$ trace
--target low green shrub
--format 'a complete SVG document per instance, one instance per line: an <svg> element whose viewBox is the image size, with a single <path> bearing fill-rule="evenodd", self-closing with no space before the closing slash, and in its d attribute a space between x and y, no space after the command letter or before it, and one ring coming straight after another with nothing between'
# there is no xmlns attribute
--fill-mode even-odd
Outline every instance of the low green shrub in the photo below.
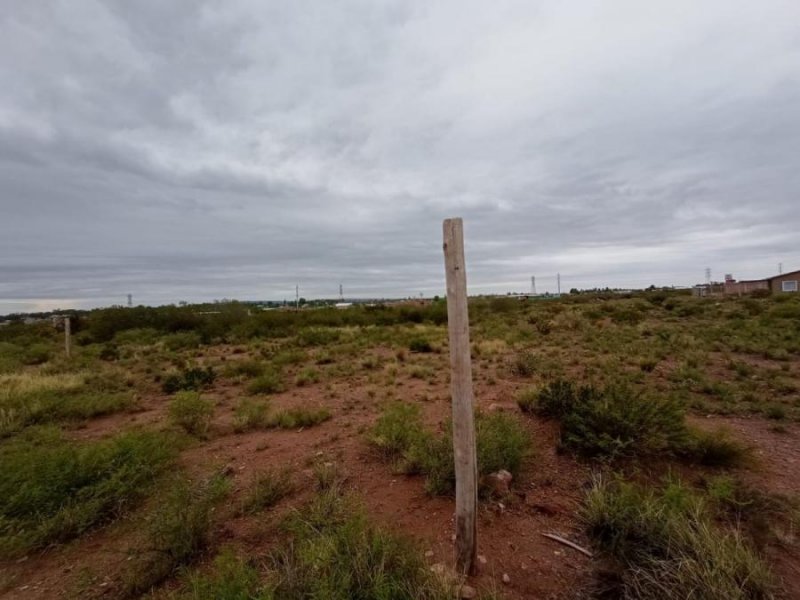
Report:
<svg viewBox="0 0 800 600"><path fill-rule="evenodd" d="M602 389L586 386L575 387L572 383L561 380L547 385L540 391L538 400L533 410L541 415L558 419L561 425L561 443L565 447L587 456L596 456L612 459L625 456L648 455L664 452L674 452L685 446L688 435L684 420L684 408L677 400L660 397L647 397L626 385L612 385Z"/></svg>
<svg viewBox="0 0 800 600"><path fill-rule="evenodd" d="M531 413L535 411L538 405L539 391L535 388L526 388L517 392L516 397L516 402L521 411L525 413Z"/></svg>
<svg viewBox="0 0 800 600"><path fill-rule="evenodd" d="M261 582L258 568L249 562L238 558L231 548L224 548L215 559L212 572L197 572L189 575L185 590L175 596L176 600L273 600L274 596Z"/></svg>
<svg viewBox="0 0 800 600"><path fill-rule="evenodd" d="M289 600L320 599L450 600L453 591L445 580L430 571L419 549L412 541L374 525L369 521L363 508L355 499L342 493L338 485L323 490L308 506L291 517L284 526L289 539L270 552L265 563L257 565L237 557L231 549L223 549L214 562L213 571L193 574L177 597L186 600Z"/></svg>
<svg viewBox="0 0 800 600"><path fill-rule="evenodd" d="M284 384L283 379L279 371L268 369L264 373L252 380L248 387L248 391L252 394L271 394L278 393L284 390Z"/></svg>
<svg viewBox="0 0 800 600"><path fill-rule="evenodd" d="M198 348L201 343L201 338L199 334L195 332L179 332L167 335L162 338L163 344L168 350L175 351Z"/></svg>
<svg viewBox="0 0 800 600"><path fill-rule="evenodd" d="M296 385L302 387L306 385L318 383L320 379L320 374L318 370L311 367L307 367L300 371L296 378Z"/></svg>
<svg viewBox="0 0 800 600"><path fill-rule="evenodd" d="M268 419L268 426L286 429L293 429L317 425L330 419L332 415L327 408L310 408L298 407L273 413Z"/></svg>
<svg viewBox="0 0 800 600"><path fill-rule="evenodd" d="M241 509L243 513L250 514L272 507L284 498L292 494L295 489L291 476L291 470L284 469L279 471L268 470L255 473L248 490Z"/></svg>
<svg viewBox="0 0 800 600"><path fill-rule="evenodd" d="M730 432L725 429L718 429L714 431L709 431L692 428L688 430L688 436L683 445L678 449L678 453L686 459L706 466L719 467L735 467L744 465L752 459L752 449L733 438Z"/></svg>
<svg viewBox="0 0 800 600"><path fill-rule="evenodd" d="M537 358L535 353L529 350L524 350L515 355L510 366L512 374L522 377L529 377L536 373Z"/></svg>
<svg viewBox="0 0 800 600"><path fill-rule="evenodd" d="M269 406L268 402L255 400L249 398L245 398L240 401L235 410L234 423L234 430L240 433L246 431L267 427L269 423L268 414L269 410Z"/></svg>
<svg viewBox="0 0 800 600"><path fill-rule="evenodd" d="M218 475L205 482L191 482L182 477L175 478L165 499L157 505L148 519L148 527L144 544L132 554L134 559L124 578L125 593L130 596L143 594L184 566L192 562L210 544L212 533L212 519L214 506L229 492L229 482Z"/></svg>
<svg viewBox="0 0 800 600"><path fill-rule="evenodd" d="M0 438L13 434L31 425L85 419L105 415L124 410L132 406L133 398L129 391L118 391L126 387L103 384L105 377L95 376L84 376L79 374L35 376L15 375L0 376Z"/></svg>
<svg viewBox="0 0 800 600"><path fill-rule="evenodd" d="M175 445L165 435L147 432L124 433L110 439L88 443L75 443L64 439L59 430L52 426L29 429L0 447L0 556L13 556L57 542L63 542L80 535L89 529L121 514L150 490L155 480L173 459L176 453Z"/></svg>
<svg viewBox="0 0 800 600"><path fill-rule="evenodd" d="M421 472L426 478L426 489L430 494L445 495L454 491L455 481L452 428L449 422L442 436L425 431L418 406L398 402L386 406L369 436L369 441L382 455L384 459L392 461L397 470L408 474ZM530 440L526 430L515 416L501 412L478 414L476 418L476 446L479 477L504 469L517 476L523 459L530 453Z"/></svg>
<svg viewBox="0 0 800 600"><path fill-rule="evenodd" d="M119 350L117 345L109 342L109 343L104 343L98 355L99 360L110 361L108 362L119 360L120 356Z"/></svg>
<svg viewBox="0 0 800 600"><path fill-rule="evenodd" d="M265 363L258 360L250 359L246 359L228 363L225 368L224 374L229 377L243 377L252 378L257 377L263 374L266 368Z"/></svg>
<svg viewBox="0 0 800 600"><path fill-rule="evenodd" d="M426 338L417 337L412 339L409 343L409 349L411 352L422 353L429 353L433 352L433 348L431 344Z"/></svg>
<svg viewBox="0 0 800 600"><path fill-rule="evenodd" d="M413 472L412 457L410 451L421 443L426 434L423 427L421 411L418 405L400 401L387 404L370 433L369 438L370 443L381 453L384 458L394 461L396 469L401 472Z"/></svg>
<svg viewBox="0 0 800 600"><path fill-rule="evenodd" d="M209 366L205 368L196 367L185 369L177 373L173 373L166 376L163 381L162 386L163 391L168 394L173 394L179 391L186 390L190 390L199 391L210 387L214 382L216 375L212 367Z"/></svg>
<svg viewBox="0 0 800 600"><path fill-rule="evenodd" d="M480 486L479 492L484 495L488 490L483 487L483 477L501 470L509 471L513 476L517 476L523 460L530 452L530 440L527 432L517 418L512 415L501 412L477 415L475 422L477 463ZM411 451L412 463L418 465L420 471L426 475L426 490L433 495L447 495L453 493L455 486L454 456L452 434L452 427L449 423L443 436L430 436Z"/></svg>
<svg viewBox="0 0 800 600"><path fill-rule="evenodd" d="M169 406L169 417L172 422L183 429L188 433L198 436L204 436L208 433L214 412L214 404L211 400L205 399L197 392L183 391L175 394L174 398Z"/></svg>
<svg viewBox="0 0 800 600"><path fill-rule="evenodd" d="M617 596L633 600L659 598L670 600L684 600L688 598L738 600L765 600L773 598L774 581L767 566L755 553L738 530L717 527L704 501L682 484L673 482L658 491L623 482L597 479L588 493L581 514L588 532L602 550L617 560L622 568Z"/></svg>
<svg viewBox="0 0 800 600"><path fill-rule="evenodd" d="M320 328L314 327L301 329L298 333L297 338L298 345L305 347L318 347L328 345L334 343L340 339L340 331L330 328Z"/></svg>
<svg viewBox="0 0 800 600"><path fill-rule="evenodd" d="M21 362L26 365L39 365L45 363L50 360L53 354L53 346L45 343L35 343L26 347L22 353Z"/></svg>
<svg viewBox="0 0 800 600"><path fill-rule="evenodd" d="M771 404L764 409L764 413L767 418L774 420L785 420L787 417L787 412L786 408L782 405L778 404Z"/></svg>
<svg viewBox="0 0 800 600"><path fill-rule="evenodd" d="M286 526L292 541L272 553L269 561L273 595L268 597L292 599L311 598L346 598L408 600L444 600L452 597L452 592L444 582L430 571L419 550L411 541L369 523L363 508L350 497L342 495L338 487L333 487L319 494L306 509L290 519Z"/></svg>

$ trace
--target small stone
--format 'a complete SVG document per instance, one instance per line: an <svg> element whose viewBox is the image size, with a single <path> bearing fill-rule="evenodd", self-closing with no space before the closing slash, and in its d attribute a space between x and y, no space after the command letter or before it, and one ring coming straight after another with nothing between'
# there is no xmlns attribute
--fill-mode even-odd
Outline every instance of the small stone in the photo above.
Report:
<svg viewBox="0 0 800 600"><path fill-rule="evenodd" d="M424 553L425 558L431 558L434 556L434 552L431 550L429 550Z"/></svg>
<svg viewBox="0 0 800 600"><path fill-rule="evenodd" d="M445 572L446 566L442 563L436 563L430 567L430 571L438 575L443 575Z"/></svg>
<svg viewBox="0 0 800 600"><path fill-rule="evenodd" d="M480 564L485 565L487 564L487 560L485 556L483 555L478 555L477 557Z"/></svg>
<svg viewBox="0 0 800 600"><path fill-rule="evenodd" d="M506 573L503 573L502 578L503 583L506 584L510 584L511 580L510 576Z"/></svg>
<svg viewBox="0 0 800 600"><path fill-rule="evenodd" d="M474 588L470 586L465 584L460 587L458 591L458 597L464 600L468 600L473 599L477 597L477 592Z"/></svg>
<svg viewBox="0 0 800 600"><path fill-rule="evenodd" d="M486 483L492 494L498 497L502 497L508 495L513 477L507 470L501 470L486 476Z"/></svg>

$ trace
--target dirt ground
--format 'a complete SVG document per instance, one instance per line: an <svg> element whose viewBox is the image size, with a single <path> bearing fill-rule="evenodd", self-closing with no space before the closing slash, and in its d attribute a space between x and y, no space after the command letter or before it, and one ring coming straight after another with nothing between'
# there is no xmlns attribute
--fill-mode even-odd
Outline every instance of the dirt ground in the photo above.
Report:
<svg viewBox="0 0 800 600"><path fill-rule="evenodd" d="M426 495L421 477L398 475L372 454L363 434L378 416L380 403L365 375L358 375L341 380L297 387L271 397L273 408L324 405L332 411L334 418L318 426L298 431L272 430L235 434L232 428L233 410L243 393L240 385L220 379L208 394L218 402L212 438L183 451L180 461L191 475L202 476L223 467L232 479L234 494L228 505L233 506L255 472L262 468L289 466L301 490L264 515L242 517L221 506L217 535L220 544L230 544L245 556L259 557L277 541L279 518L308 499L313 487L311 465L316 461L336 462L347 476L347 483L362 500L369 514L378 522L417 539L434 569L453 563L453 499ZM552 532L589 549L577 515L578 505L592 477L592 467L556 450L557 432L554 424L525 416L524 420L531 433L534 451L508 500L481 502L479 532L480 573L469 582L478 589L495 590L507 599L571 599L589 590L604 565L599 561L541 535ZM51 548L0 567L0 599L29 599L114 597L138 531L137 511L108 526L98 529L66 545ZM767 419L695 415L689 419L699 427L725 426L754 449L758 464L738 474L759 489L786 495L800 495L800 427L790 423L779 432ZM99 438L131 425L159 425L164 422L168 396L155 391L141 398L138 410L93 420L69 433L77 439ZM427 423L436 428L448 417L450 408L446 370L440 370L434 381L401 377L394 390L405 398L414 398L422 405ZM522 382L507 377L489 381L492 366L477 364L476 401L480 409L518 411L513 399ZM765 551L774 570L784 583L786 598L800 598L800 558L791 546L772 543ZM443 368L444 357L436 358Z"/></svg>

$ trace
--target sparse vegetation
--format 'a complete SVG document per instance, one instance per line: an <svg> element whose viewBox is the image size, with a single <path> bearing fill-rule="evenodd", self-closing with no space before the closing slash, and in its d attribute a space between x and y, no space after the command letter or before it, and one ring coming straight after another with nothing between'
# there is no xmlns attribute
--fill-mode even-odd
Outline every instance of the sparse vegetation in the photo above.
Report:
<svg viewBox="0 0 800 600"><path fill-rule="evenodd" d="M169 415L173 423L193 435L204 436L208 433L214 412L214 406L213 402L202 397L200 393L196 392L183 391L175 394L169 406Z"/></svg>
<svg viewBox="0 0 800 600"><path fill-rule="evenodd" d="M178 373L172 373L166 376L163 381L162 387L165 393L172 394L184 390L189 390L200 391L210 386L214 381L216 376L212 367L201 368L195 366L194 368L186 369Z"/></svg>
<svg viewBox="0 0 800 600"><path fill-rule="evenodd" d="M325 408L314 408L299 407L286 410L279 411L269 416L267 425L270 427L275 427L285 429L294 429L314 426L326 421L332 416L329 410Z"/></svg>
<svg viewBox="0 0 800 600"><path fill-rule="evenodd" d="M452 432L449 423L443 435L435 435L425 430L418 407L402 403L395 403L387 406L372 431L369 438L374 447L378 449L385 459L392 461L397 470L406 473L423 473L426 478L426 489L432 494L440 495L452 493L455 483ZM483 476L504 469L516 475L522 462L530 450L530 441L526 431L514 416L497 412L485 415L479 414L476 419L476 442L479 475Z"/></svg>
<svg viewBox="0 0 800 600"><path fill-rule="evenodd" d="M409 343L409 349L411 352L424 353L428 353L433 352L433 348L430 342L426 339L418 337L414 337Z"/></svg>
<svg viewBox="0 0 800 600"><path fill-rule="evenodd" d="M115 518L141 499L175 455L175 444L164 435L146 432L124 433L107 440L84 443L70 442L54 427L31 428L0 447L0 556L16 556L28 550L72 539L100 523Z"/></svg>
<svg viewBox="0 0 800 600"><path fill-rule="evenodd" d="M133 406L133 400L124 383L78 372L53 374L31 373L0 375L0 438L19 431L29 425L91 418L120 411Z"/></svg>
<svg viewBox="0 0 800 600"><path fill-rule="evenodd" d="M644 600L653 598L676 599L697 598L751 600L765 600L773 597L775 582L766 565L751 548L738 529L723 529L716 526L708 507L699 496L678 482L671 482L659 491L647 490L625 482L597 479L588 494L582 513L588 532L601 549L618 560L622 569L619 597Z"/></svg>
<svg viewBox="0 0 800 600"><path fill-rule="evenodd" d="M221 302L212 306L107 309L74 314L72 356L63 355L63 334L49 322L0 326L0 548L4 558L19 558L35 550L46 576L82 596L96 591L112 596L153 590L154 597L247 598L352 597L424 595L440 582L404 569L380 560L408 560L384 549L368 520L357 533L349 515L360 514L359 500L342 493L346 481L369 491L392 485L389 502L405 503L409 489L447 495L453 490L453 454L449 407L445 301L432 304L260 311L249 305ZM638 293L575 292L557 299L472 298L470 315L480 478L489 488L487 474L505 468L515 475L511 493L481 506L487 517L502 522L510 511L522 526L533 512L557 512L566 532L574 513L562 499L581 486L586 469L621 469L617 480L604 480L604 500L594 502L594 524L612 524L588 531L622 576L610 597L678 597L693 585L714 586L694 593L697 598L768 598L787 574L783 561L771 561L779 578L764 578L759 552L773 558L780 544L793 553L800 519L797 499L781 496L797 477L793 442L800 419L800 331L796 328L800 296L697 299L675 290ZM83 533L126 515L104 533L115 543L129 535L133 550L129 561L99 559L109 573L92 575L85 559ZM316 540L296 529L278 530L285 517L313 520L314 511L295 507L315 490L328 498L328 521L314 524ZM223 464L235 491L229 502L217 502L204 479ZM405 483L387 469L349 465L368 447L395 472L420 476ZM27 563L9 560L0 576L0 590L23 584ZM63 573L49 546L69 539L74 571ZM179 461L196 480L164 478L182 441L189 442ZM558 577L535 582L541 597L566 591ZM448 522L438 499L412 501L430 503L432 526ZM504 549L503 526L484 529L489 543ZM731 432L718 429L719 415L740 415ZM658 479L673 466L690 485ZM211 565L218 530L229 545ZM530 456L529 429L547 460ZM143 423L161 433L124 432L129 425ZM519 503L531 484L537 505ZM522 537L515 552L537 552ZM375 507L381 518L396 507L383 503ZM418 548L411 546L409 561L420 561ZM418 537L429 541L428 527L418 527ZM505 410L514 399L523 414ZM569 454L552 458L553 445Z"/></svg>
<svg viewBox="0 0 800 600"><path fill-rule="evenodd" d="M723 429L712 431L706 431L694 429L689 429L690 435L683 447L678 452L687 458L705 466L720 467L731 467L742 466L751 460L751 450L733 438L727 430Z"/></svg>
<svg viewBox="0 0 800 600"><path fill-rule="evenodd" d="M291 473L287 468L279 471L269 470L258 472L254 474L241 510L246 513L254 513L271 507L288 495L292 494L295 488L291 477Z"/></svg>
<svg viewBox="0 0 800 600"><path fill-rule="evenodd" d="M125 587L128 594L142 594L172 574L179 568L192 562L210 543L212 531L212 515L214 507L228 493L228 482L220 476L215 476L205 482L193 482L179 476L172 481L167 495L150 516L146 537L132 555L134 560L125 577Z"/></svg>
<svg viewBox="0 0 800 600"><path fill-rule="evenodd" d="M674 452L685 447L688 438L683 407L674 400L658 396L647 397L635 391L628 385L614 385L601 389L590 386L577 386L562 380L547 385L539 393L537 401L531 409L541 415L558 419L561 423L562 445L587 456L600 456L612 459L623 456L650 455L661 452Z"/></svg>
<svg viewBox="0 0 800 600"><path fill-rule="evenodd" d="M280 373L276 370L269 369L252 380L248 387L248 391L252 394L273 394L283 391L284 387L283 379Z"/></svg>
<svg viewBox="0 0 800 600"><path fill-rule="evenodd" d="M269 406L268 402L256 400L248 398L244 398L239 403L235 410L234 429L237 432L242 432L269 426L268 414L269 410Z"/></svg>

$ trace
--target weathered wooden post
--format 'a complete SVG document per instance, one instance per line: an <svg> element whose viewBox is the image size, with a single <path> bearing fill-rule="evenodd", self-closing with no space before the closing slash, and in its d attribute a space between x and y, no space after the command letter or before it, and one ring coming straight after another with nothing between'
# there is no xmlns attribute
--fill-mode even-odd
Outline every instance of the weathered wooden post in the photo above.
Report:
<svg viewBox="0 0 800 600"><path fill-rule="evenodd" d="M477 464L471 365L468 311L462 218L445 219L443 226L444 249L447 291L447 304L451 377L453 432L456 486L456 537L455 541L456 567L461 574L475 574L477 550Z"/></svg>
<svg viewBox="0 0 800 600"><path fill-rule="evenodd" d="M71 324L70 317L66 316L64 319L65 345L65 349L66 357L69 358L71 353Z"/></svg>

